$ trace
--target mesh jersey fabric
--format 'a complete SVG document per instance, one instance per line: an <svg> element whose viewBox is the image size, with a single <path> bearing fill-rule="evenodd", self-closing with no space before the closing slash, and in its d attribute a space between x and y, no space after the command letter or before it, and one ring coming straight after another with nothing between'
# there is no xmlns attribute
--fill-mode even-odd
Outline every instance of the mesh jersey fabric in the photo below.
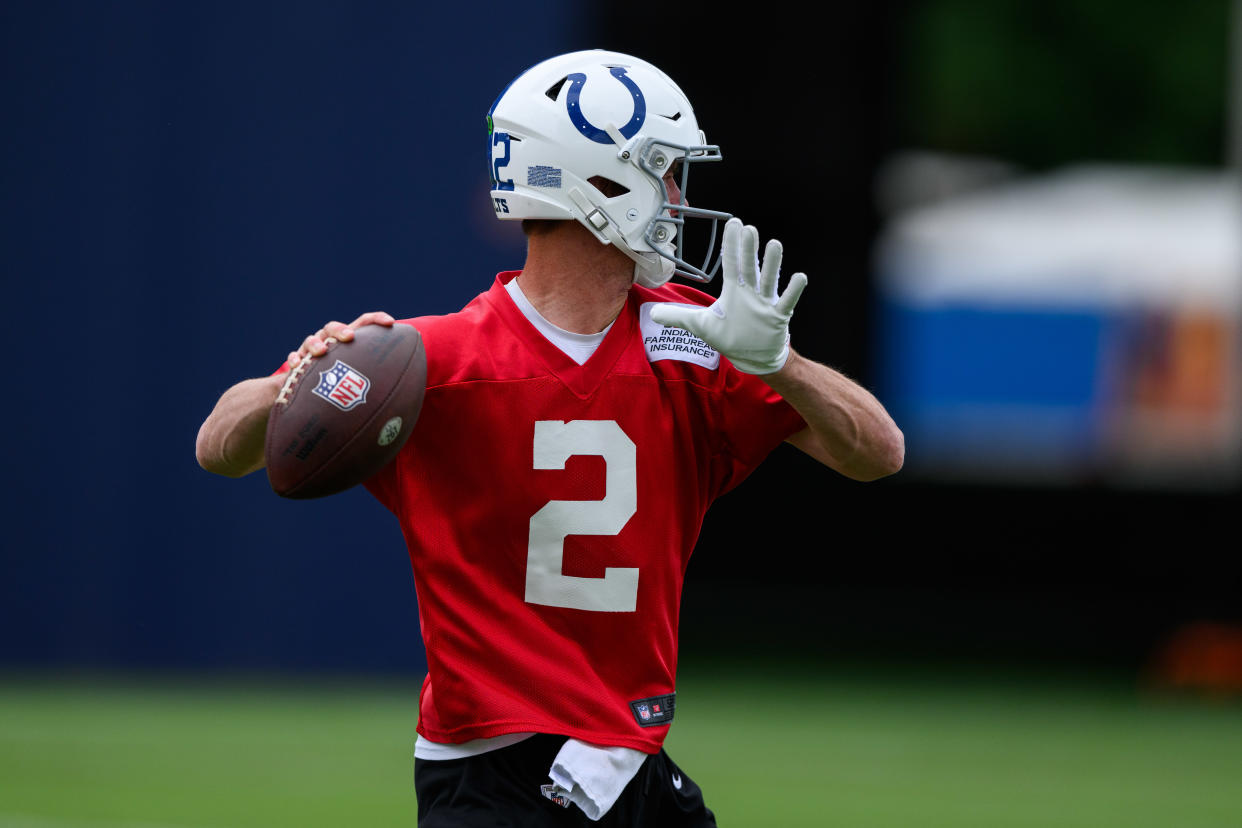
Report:
<svg viewBox="0 0 1242 828"><path fill-rule="evenodd" d="M504 286L517 272L500 273L492 287L456 314L401 320L420 329L427 355L428 385L417 425L399 456L365 485L397 517L409 549L429 670L420 695L418 733L435 742L454 743L518 732L558 733L595 744L658 752L669 724L644 725L631 702L675 693L678 616L683 578L706 512L714 500L740 483L780 442L805 426L800 416L759 378L739 372L722 357L715 368L673 357L650 361L638 320L642 304L665 301L711 304L712 296L682 285L632 289L626 305L591 359L579 366L542 336L514 305ZM621 587L603 587L613 569L626 573ZM582 600L589 603L603 594L599 609L570 605ZM549 582L555 586L550 600L539 590Z"/></svg>

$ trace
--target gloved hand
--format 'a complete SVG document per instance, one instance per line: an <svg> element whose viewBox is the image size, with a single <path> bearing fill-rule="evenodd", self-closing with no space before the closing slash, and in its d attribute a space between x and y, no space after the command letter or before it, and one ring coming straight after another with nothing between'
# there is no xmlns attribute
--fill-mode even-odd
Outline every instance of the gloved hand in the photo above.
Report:
<svg viewBox="0 0 1242 828"><path fill-rule="evenodd" d="M780 370L789 358L789 320L808 279L803 272L796 273L791 277L784 293L778 296L777 291L783 248L779 241L772 239L766 245L762 267L757 256L759 238L757 229L733 217L725 225L722 242L723 282L720 297L710 306L701 308L663 302L652 308L651 318L658 323L686 330L729 358L740 371L752 374L768 374Z"/></svg>

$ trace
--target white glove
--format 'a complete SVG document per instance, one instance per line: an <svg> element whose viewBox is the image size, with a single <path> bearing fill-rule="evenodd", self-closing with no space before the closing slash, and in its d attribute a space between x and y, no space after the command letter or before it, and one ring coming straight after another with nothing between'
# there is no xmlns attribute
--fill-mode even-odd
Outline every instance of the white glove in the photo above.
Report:
<svg viewBox="0 0 1242 828"><path fill-rule="evenodd" d="M783 246L773 238L766 245L762 268L757 257L759 235L756 228L732 217L725 225L722 242L723 282L720 297L709 308L663 303L652 307L651 318L658 323L686 330L729 358L738 370L752 374L768 374L780 370L789 358L789 322L794 308L807 282L806 274L799 272L791 277L784 293L778 297L777 290Z"/></svg>

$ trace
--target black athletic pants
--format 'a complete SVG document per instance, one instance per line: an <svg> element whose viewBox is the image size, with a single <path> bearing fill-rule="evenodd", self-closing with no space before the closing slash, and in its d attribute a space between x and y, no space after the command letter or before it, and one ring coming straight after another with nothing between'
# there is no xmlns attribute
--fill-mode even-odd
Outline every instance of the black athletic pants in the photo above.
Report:
<svg viewBox="0 0 1242 828"><path fill-rule="evenodd" d="M448 760L415 760L415 784L418 801L418 828L534 828L538 826L577 826L581 828L713 828L717 825L711 811L705 807L700 788L676 766L664 751L649 756L609 812L593 823L577 805L562 806L545 797L540 786L552 784L547 772L567 737L539 734L507 747L464 759Z"/></svg>

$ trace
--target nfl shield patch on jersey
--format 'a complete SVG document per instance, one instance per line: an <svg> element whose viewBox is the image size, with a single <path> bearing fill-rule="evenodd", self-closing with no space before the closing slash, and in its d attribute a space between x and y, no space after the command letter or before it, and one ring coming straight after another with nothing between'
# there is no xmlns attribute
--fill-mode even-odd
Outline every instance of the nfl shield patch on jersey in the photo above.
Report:
<svg viewBox="0 0 1242 828"><path fill-rule="evenodd" d="M675 694L637 700L630 703L631 709L639 725L645 727L667 724L673 719L675 706Z"/></svg>

